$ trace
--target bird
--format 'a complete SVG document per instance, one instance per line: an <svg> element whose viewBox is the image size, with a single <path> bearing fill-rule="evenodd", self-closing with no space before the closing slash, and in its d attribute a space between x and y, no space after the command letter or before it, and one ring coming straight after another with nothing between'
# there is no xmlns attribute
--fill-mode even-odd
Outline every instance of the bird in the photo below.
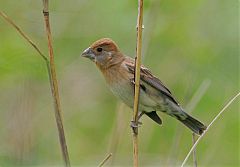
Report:
<svg viewBox="0 0 240 167"><path fill-rule="evenodd" d="M134 80L135 70L135 61L121 52L118 46L112 39L108 38L102 38L92 43L88 48L87 48L82 52L81 56L89 59L94 62L103 75L109 88L114 95L120 99L128 106L133 109L134 101L134 90L135 84ZM193 132L198 135L200 135L206 130L206 126L202 123L188 114L184 110L177 101L174 97L169 89L164 85L162 81L152 74L150 70L143 65L141 65L140 70L140 89L138 113L138 121L144 114L161 126L162 121L157 112L162 112L176 119L182 123L187 127ZM137 125L131 125L134 126L139 126Z"/></svg>

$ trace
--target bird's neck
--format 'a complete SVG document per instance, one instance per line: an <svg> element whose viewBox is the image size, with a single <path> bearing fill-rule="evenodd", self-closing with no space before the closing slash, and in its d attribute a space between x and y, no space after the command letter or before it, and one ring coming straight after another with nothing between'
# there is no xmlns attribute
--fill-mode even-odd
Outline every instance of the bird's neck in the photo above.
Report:
<svg viewBox="0 0 240 167"><path fill-rule="evenodd" d="M106 60L102 62L96 62L97 67L103 72L104 71L110 70L111 69L118 68L122 63L125 59L125 55L124 57L121 53L117 53L112 57L111 57Z"/></svg>
<svg viewBox="0 0 240 167"><path fill-rule="evenodd" d="M105 67L106 68L101 68L101 66L98 66L98 67L103 74L107 82L107 83L111 85L124 80L128 80L128 74L127 69L124 63L123 63L125 59L125 57L122 57L116 61L113 62L115 63L112 63L107 66L107 68Z"/></svg>

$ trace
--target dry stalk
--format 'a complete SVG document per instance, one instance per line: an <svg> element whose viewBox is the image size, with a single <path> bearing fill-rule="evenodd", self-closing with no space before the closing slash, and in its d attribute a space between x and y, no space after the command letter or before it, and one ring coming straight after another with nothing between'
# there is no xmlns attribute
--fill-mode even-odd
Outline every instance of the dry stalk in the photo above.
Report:
<svg viewBox="0 0 240 167"><path fill-rule="evenodd" d="M138 112L139 100L140 88L139 90L140 82L140 77L141 59L142 41L142 36L143 18L143 0L138 0L138 9L137 28L137 44L136 48L135 67L135 75L134 73L135 85L134 103L133 112L133 121L135 125L138 125ZM137 126L133 128L133 157L134 161L133 163L134 167L137 167L138 165L138 128Z"/></svg>
<svg viewBox="0 0 240 167"><path fill-rule="evenodd" d="M59 133L60 143L61 141L62 153L64 158L65 166L69 167L70 166L66 143L65 138L62 120L60 106L58 89L56 75L53 58L53 52L51 38L50 27L49 23L49 17L45 18L45 21L47 21L46 27L48 26L49 28L45 28L47 29L48 33L49 50L52 50L48 53L50 53L50 63L48 59L34 42L30 39L26 33L22 31L20 27L15 24L13 20L8 17L4 12L0 11L0 16L1 16L12 26L17 30L20 34L29 44L33 46L33 47L39 54L43 59L45 61L48 73L51 89L54 101L55 115ZM48 1L43 0L44 6L44 14L48 13Z"/></svg>
<svg viewBox="0 0 240 167"><path fill-rule="evenodd" d="M193 159L194 167L197 167L197 163L196 152L196 147L193 151ZM193 146L195 144L196 140L196 136L193 132L192 134L192 138Z"/></svg>
<svg viewBox="0 0 240 167"><path fill-rule="evenodd" d="M54 59L53 49L52 42L52 38L50 26L49 17L49 9L48 11L49 1L47 0L43 0L43 12L45 24L46 32L47 37L48 41L49 56L50 62L50 74L49 78L51 83L51 89L54 102L55 116L58 129L60 144L61 144L61 148L64 161L66 167L70 167L70 162L67 147L65 136L64 132L62 115L60 105L60 99L59 95L58 86L55 68Z"/></svg>
<svg viewBox="0 0 240 167"><path fill-rule="evenodd" d="M102 167L108 160L112 155L112 153L110 153L110 154L106 156L104 160L98 165L98 167Z"/></svg>
<svg viewBox="0 0 240 167"><path fill-rule="evenodd" d="M184 160L182 164L181 163L181 167L183 167L188 159L190 155L196 147L199 142L208 131L209 129L213 124L223 113L238 97L239 95L240 97L240 92L238 92L223 108L214 118L208 126L207 128L201 136L197 139L195 143L190 150Z"/></svg>
<svg viewBox="0 0 240 167"><path fill-rule="evenodd" d="M197 105L204 95L208 89L210 85L211 81L207 79L205 79L201 84L197 90L193 95L190 101L186 106L186 111L190 111L187 113L191 113ZM170 160L171 157L176 157L177 155L176 148L178 148L180 143L180 140L182 136L183 132L180 126L177 126L175 135L174 139L169 156L167 162L167 166L173 166L175 165L171 163Z"/></svg>
<svg viewBox="0 0 240 167"><path fill-rule="evenodd" d="M1 16L11 25L19 32L22 37L30 43L39 54L47 63L48 61L48 59L47 58L35 43L22 31L20 27L15 24L4 12L0 11L0 16Z"/></svg>

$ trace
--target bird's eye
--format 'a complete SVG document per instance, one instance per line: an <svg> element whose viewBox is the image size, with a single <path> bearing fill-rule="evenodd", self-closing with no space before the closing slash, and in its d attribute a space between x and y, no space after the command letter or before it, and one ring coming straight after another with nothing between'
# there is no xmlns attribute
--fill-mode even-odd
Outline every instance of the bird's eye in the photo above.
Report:
<svg viewBox="0 0 240 167"><path fill-rule="evenodd" d="M103 49L100 47L101 48L97 48L98 53L99 52L102 52Z"/></svg>

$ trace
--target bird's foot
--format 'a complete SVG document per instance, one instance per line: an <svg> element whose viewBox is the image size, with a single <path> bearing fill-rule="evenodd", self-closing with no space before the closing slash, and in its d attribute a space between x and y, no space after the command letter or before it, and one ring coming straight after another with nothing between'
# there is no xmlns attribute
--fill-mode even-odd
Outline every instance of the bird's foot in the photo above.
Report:
<svg viewBox="0 0 240 167"><path fill-rule="evenodd" d="M135 121L131 121L131 124L130 125L132 129L134 134L138 134L138 129L142 124L142 123L138 121L137 124Z"/></svg>
<svg viewBox="0 0 240 167"><path fill-rule="evenodd" d="M141 127L142 123L143 122L138 121L136 124L136 122L132 120L130 125L132 128L136 128Z"/></svg>
<svg viewBox="0 0 240 167"><path fill-rule="evenodd" d="M143 123L138 121L137 124L135 121L131 121L131 125L129 125L133 128L137 128L141 127L142 124Z"/></svg>
<svg viewBox="0 0 240 167"><path fill-rule="evenodd" d="M132 129L134 134L138 134L138 129L142 124L143 123L139 121L142 116L142 114L143 116L145 112L140 112L139 111L138 116L136 121L132 120L130 125Z"/></svg>

